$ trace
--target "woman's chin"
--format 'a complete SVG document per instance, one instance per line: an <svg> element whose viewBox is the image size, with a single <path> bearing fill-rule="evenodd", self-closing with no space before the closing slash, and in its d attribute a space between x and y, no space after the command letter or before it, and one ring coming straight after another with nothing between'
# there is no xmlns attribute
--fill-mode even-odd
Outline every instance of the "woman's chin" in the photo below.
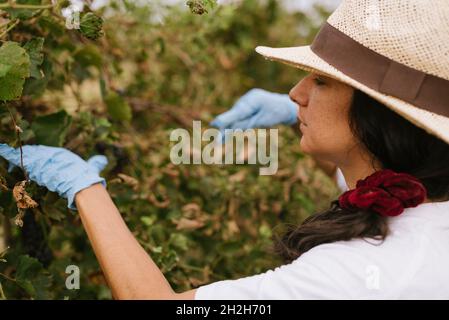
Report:
<svg viewBox="0 0 449 320"><path fill-rule="evenodd" d="M310 154L312 150L310 148L306 137L304 135L301 137L300 144L300 148L302 152L306 154Z"/></svg>
<svg viewBox="0 0 449 320"><path fill-rule="evenodd" d="M313 157L322 157L323 155L320 149L318 149L316 143L312 143L307 137L303 136L301 138L300 145L300 149L302 153L309 155Z"/></svg>

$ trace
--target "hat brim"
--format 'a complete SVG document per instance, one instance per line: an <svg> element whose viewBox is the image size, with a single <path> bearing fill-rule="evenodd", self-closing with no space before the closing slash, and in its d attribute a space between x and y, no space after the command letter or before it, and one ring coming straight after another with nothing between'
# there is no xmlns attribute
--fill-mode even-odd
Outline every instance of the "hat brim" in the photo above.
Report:
<svg viewBox="0 0 449 320"><path fill-rule="evenodd" d="M341 72L315 54L309 46L278 48L274 48L262 46L258 46L255 50L267 59L284 63L309 72L313 72L331 77L349 85L364 92L373 98L382 103L417 126L438 137L449 144L449 118L422 109L389 95L385 95L366 86Z"/></svg>

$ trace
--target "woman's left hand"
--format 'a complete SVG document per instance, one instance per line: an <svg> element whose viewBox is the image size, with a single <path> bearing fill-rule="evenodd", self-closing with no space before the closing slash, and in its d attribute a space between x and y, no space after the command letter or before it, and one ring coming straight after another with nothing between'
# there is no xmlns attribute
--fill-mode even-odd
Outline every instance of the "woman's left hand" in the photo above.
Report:
<svg viewBox="0 0 449 320"><path fill-rule="evenodd" d="M107 158L102 155L97 155L92 157L86 161L74 153L64 148L44 146L45 145L26 145L22 147L23 153L23 165L31 180L35 181L39 185L44 186L51 191L56 192L62 197L68 199L68 209L77 210L74 200L76 193L96 183L102 183L106 188L106 180L98 175L104 169L108 162ZM15 149L6 144L0 144L0 155L10 162L9 172L16 166L20 166L21 160L20 151L19 147Z"/></svg>

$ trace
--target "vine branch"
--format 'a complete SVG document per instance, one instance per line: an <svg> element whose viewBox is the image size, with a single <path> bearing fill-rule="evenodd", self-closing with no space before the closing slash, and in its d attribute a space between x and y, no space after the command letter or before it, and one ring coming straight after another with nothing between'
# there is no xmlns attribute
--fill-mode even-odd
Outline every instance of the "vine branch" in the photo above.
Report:
<svg viewBox="0 0 449 320"><path fill-rule="evenodd" d="M0 5L0 9L27 9L31 10L50 9L54 7L54 5L53 4L43 5L34 5L22 4L18 4L13 2L11 3L1 3Z"/></svg>
<svg viewBox="0 0 449 320"><path fill-rule="evenodd" d="M18 19L14 20L13 21L13 22L5 31L0 34L0 38L1 38L14 28L19 24L20 20Z"/></svg>
<svg viewBox="0 0 449 320"><path fill-rule="evenodd" d="M24 169L23 160L23 156L22 143L21 139L20 134L22 131L22 130L17 124L15 120L14 116L11 111L8 105L6 105L11 117L17 137L19 143L21 163L20 163L22 171L23 171L26 181L29 182L29 179L26 170Z"/></svg>
<svg viewBox="0 0 449 320"><path fill-rule="evenodd" d="M16 282L16 279L10 277L3 273L0 273L0 277L1 276L10 281Z"/></svg>

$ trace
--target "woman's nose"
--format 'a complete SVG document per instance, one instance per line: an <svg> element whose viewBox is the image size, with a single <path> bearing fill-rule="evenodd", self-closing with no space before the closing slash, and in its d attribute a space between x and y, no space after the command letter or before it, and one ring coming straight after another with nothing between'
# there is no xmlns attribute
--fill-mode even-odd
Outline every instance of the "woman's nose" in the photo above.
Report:
<svg viewBox="0 0 449 320"><path fill-rule="evenodd" d="M308 100L307 90L306 89L304 83L304 78L290 90L289 95L290 99L294 102L298 104L299 106L303 107L307 106Z"/></svg>

